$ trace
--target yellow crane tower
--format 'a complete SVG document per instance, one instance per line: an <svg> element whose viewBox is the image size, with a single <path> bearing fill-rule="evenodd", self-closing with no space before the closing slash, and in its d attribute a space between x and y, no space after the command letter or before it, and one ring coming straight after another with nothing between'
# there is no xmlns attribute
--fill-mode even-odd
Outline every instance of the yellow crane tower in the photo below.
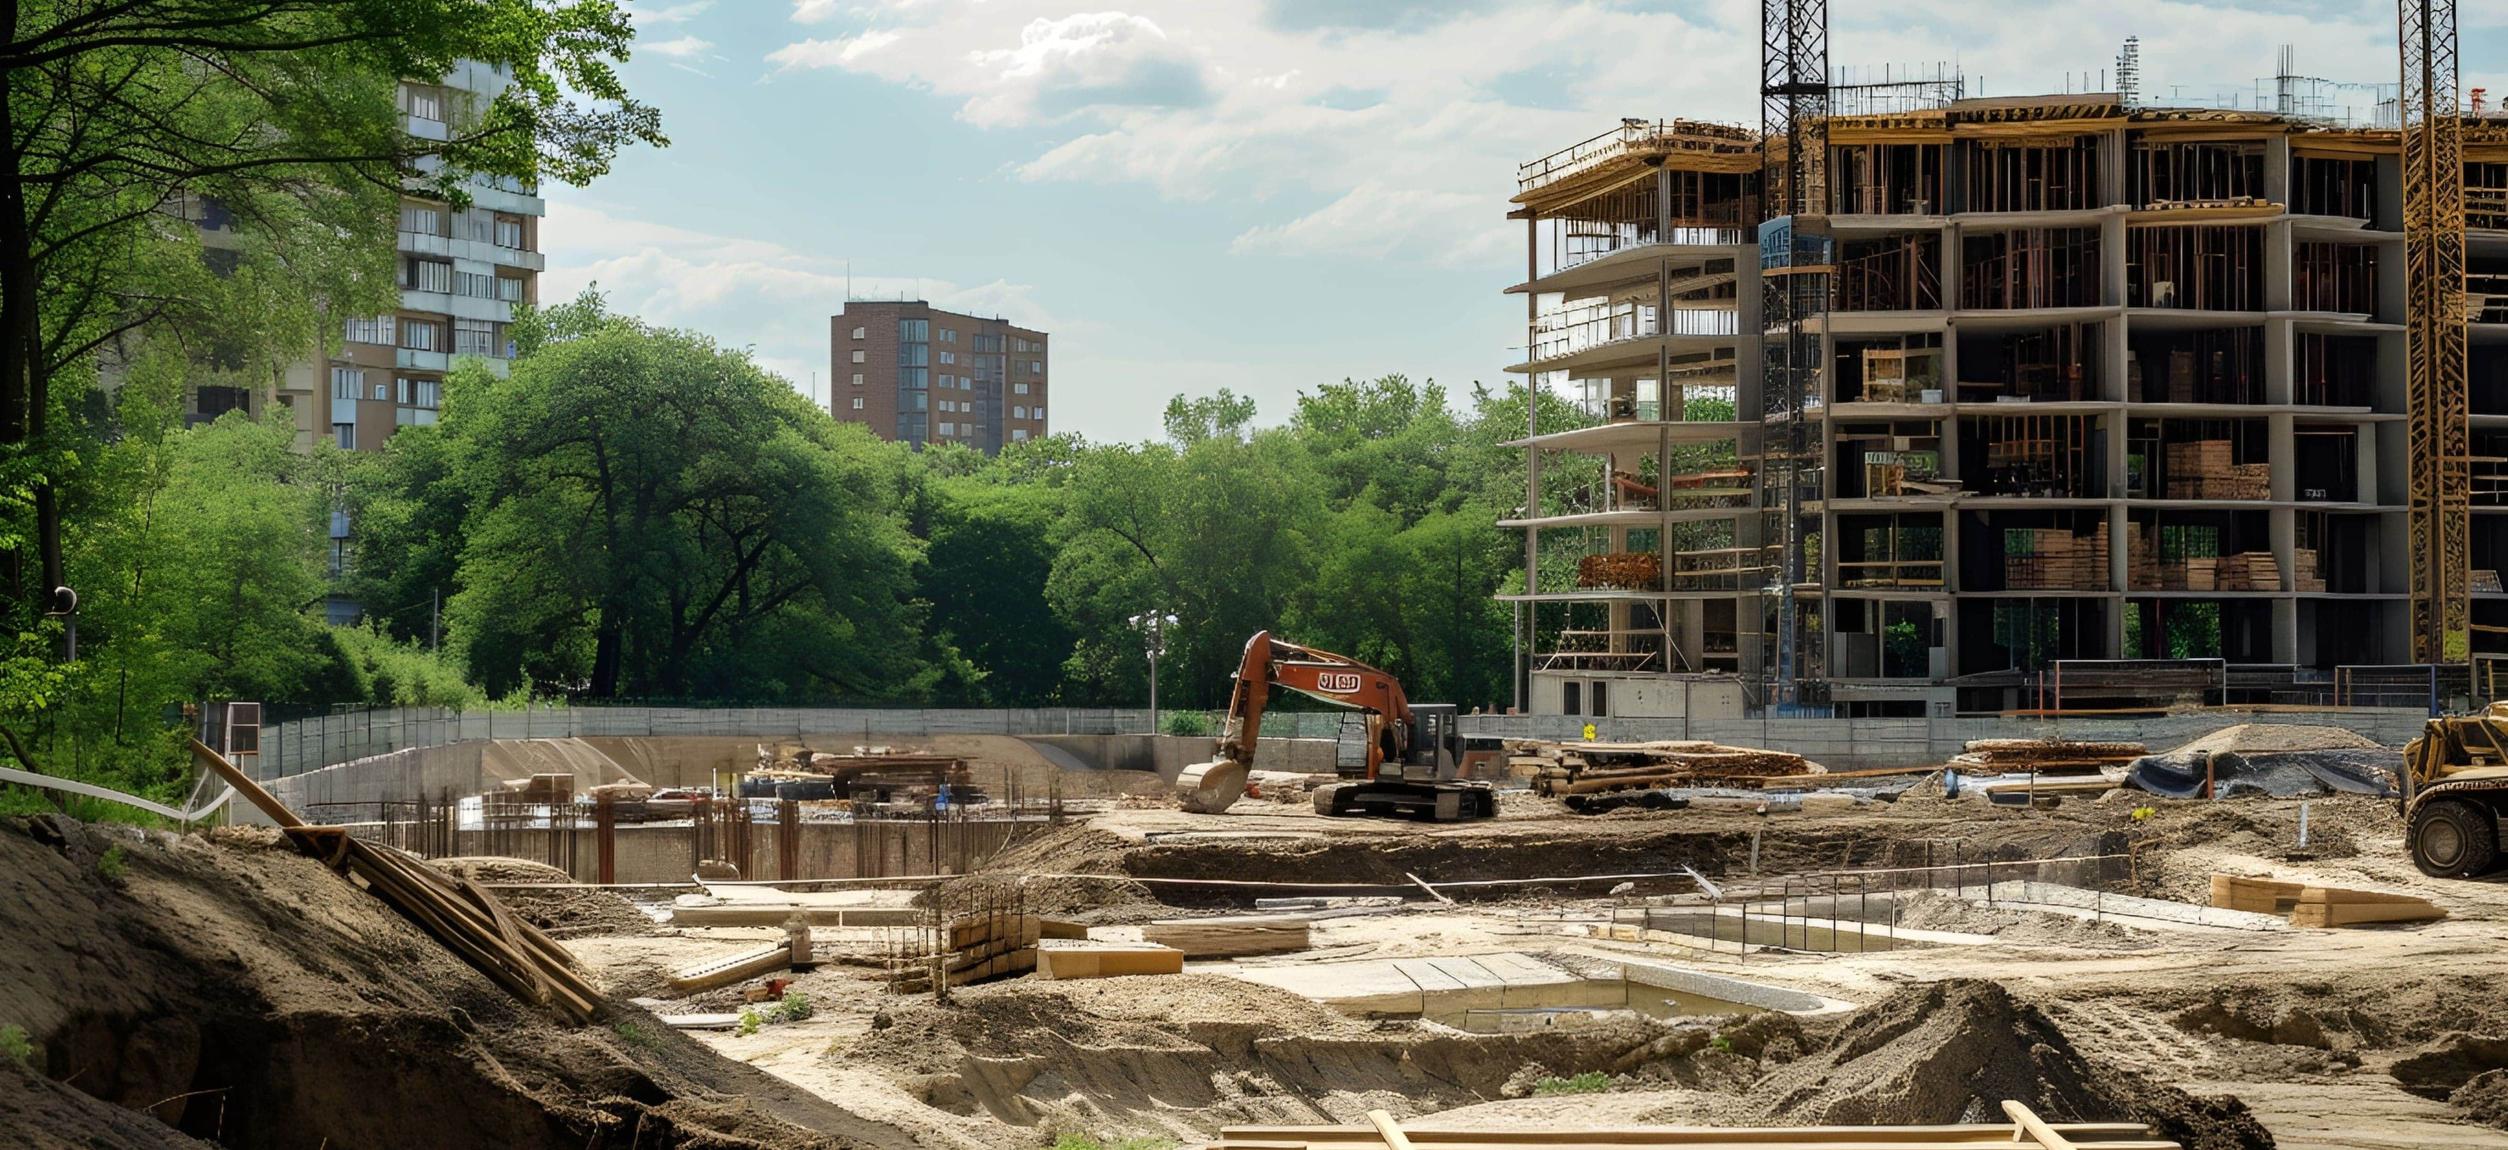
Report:
<svg viewBox="0 0 2508 1150"><path fill-rule="evenodd" d="M2401 177L2406 254L2406 327L2409 526L2412 648L2416 663L2463 665L2470 660L2470 455L2468 431L2465 194L2455 0L2399 0Z"/></svg>

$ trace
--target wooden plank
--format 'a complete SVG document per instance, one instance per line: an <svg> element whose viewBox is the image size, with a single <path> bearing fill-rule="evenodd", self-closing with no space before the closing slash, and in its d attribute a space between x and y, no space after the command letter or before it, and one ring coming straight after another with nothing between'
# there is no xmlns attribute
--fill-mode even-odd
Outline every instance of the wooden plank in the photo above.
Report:
<svg viewBox="0 0 2508 1150"><path fill-rule="evenodd" d="M1036 952L1036 972L1041 979L1063 979L1182 973L1184 953L1171 947L1103 942L1039 946Z"/></svg>
<svg viewBox="0 0 2508 1150"><path fill-rule="evenodd" d="M1141 927L1143 941L1177 948L1189 958L1226 957L1294 952L1310 947L1309 923L1301 917L1264 916L1179 920L1149 923Z"/></svg>
<svg viewBox="0 0 2508 1150"><path fill-rule="evenodd" d="M781 969L790 963L790 947L783 942L771 946L739 952L678 971L669 978L672 989L685 993L717 987Z"/></svg>

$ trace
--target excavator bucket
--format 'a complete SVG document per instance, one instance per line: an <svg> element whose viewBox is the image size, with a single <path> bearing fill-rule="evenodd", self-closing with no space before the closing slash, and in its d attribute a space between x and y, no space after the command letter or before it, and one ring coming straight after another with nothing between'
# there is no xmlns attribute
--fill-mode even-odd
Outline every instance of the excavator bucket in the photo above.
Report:
<svg viewBox="0 0 2508 1150"><path fill-rule="evenodd" d="M1246 764L1226 759L1218 759L1188 766L1179 774L1174 788L1186 811L1214 814L1223 812L1244 794L1249 771Z"/></svg>

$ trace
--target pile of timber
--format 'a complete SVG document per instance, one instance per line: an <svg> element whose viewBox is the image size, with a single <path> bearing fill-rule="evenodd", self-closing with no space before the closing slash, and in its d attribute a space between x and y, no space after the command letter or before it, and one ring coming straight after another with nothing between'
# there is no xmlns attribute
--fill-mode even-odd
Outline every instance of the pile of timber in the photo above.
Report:
<svg viewBox="0 0 2508 1150"><path fill-rule="evenodd" d="M2087 535L2076 535L2066 528L2018 529L2005 531L2005 588L2011 590L2103 590L2108 584L2109 550L2106 531L2100 528Z"/></svg>
<svg viewBox="0 0 2508 1150"><path fill-rule="evenodd" d="M1657 741L1638 743L1570 742L1511 739L1506 745L1510 773L1530 777L1534 793L1559 797L1668 786L1715 786L1756 787L1766 778L1812 774L1821 769L1798 754L1724 745L1702 740Z"/></svg>
<svg viewBox="0 0 2508 1150"><path fill-rule="evenodd" d="M2133 742L2089 742L2054 739L2025 739L2008 738L1973 740L1965 744L1962 754L1953 757L1948 765L1966 774L2055 773L2095 773L2110 767L2119 767L2149 753L2143 743Z"/></svg>
<svg viewBox="0 0 2508 1150"><path fill-rule="evenodd" d="M2237 464L2233 461L2233 446L2230 440L2204 440L2166 445L2164 452L2167 470L2166 498L2180 499L2264 500L2270 498L2270 466L2266 463Z"/></svg>
<svg viewBox="0 0 2508 1150"><path fill-rule="evenodd" d="M1310 946L1309 921L1301 916L1237 916L1233 917L1153 921L1140 927L1144 941L1173 948L1188 958L1199 959L1274 954L1306 950Z"/></svg>
<svg viewBox="0 0 2508 1150"><path fill-rule="evenodd" d="M1185 953L1172 947L1149 943L1131 943L1094 940L1071 940L1041 944L1033 951L1035 972L1043 979L1076 979L1181 973Z"/></svg>
<svg viewBox="0 0 2508 1150"><path fill-rule="evenodd" d="M2270 552L2252 551L2218 557L2214 562L2214 589L2225 591L2278 591L2282 589L2279 566Z"/></svg>
<svg viewBox="0 0 2508 1150"><path fill-rule="evenodd" d="M1043 936L1043 921L1036 915L1002 912L987 912L953 917L937 933L937 965L952 987L1037 970L1039 941ZM928 955L925 962L907 964L896 979L897 989L906 994L931 990L934 963Z"/></svg>
<svg viewBox="0 0 2508 1150"><path fill-rule="evenodd" d="M826 784L833 797L879 802L903 796L929 796L946 784L954 797L968 802L980 797L973 785L971 771L964 759L949 755L893 751L885 747L861 749L843 754L761 745L758 749L758 766L750 778L780 782L813 782Z"/></svg>
<svg viewBox="0 0 2508 1150"><path fill-rule="evenodd" d="M2217 874L2211 877L2211 904L2217 908L2286 916L2293 926L2323 928L2373 924L2428 922L2446 918L2446 911L2425 899L2414 896L2330 886Z"/></svg>
<svg viewBox="0 0 2508 1150"><path fill-rule="evenodd" d="M2324 593L2328 586L2319 568L2319 555L2317 550L2303 549L2295 550L2293 560L2293 590L2302 593ZM2490 590L2497 591L2497 587L2493 586ZM2477 591L2483 588L2473 587Z"/></svg>
<svg viewBox="0 0 2508 1150"><path fill-rule="evenodd" d="M190 744L192 755L272 820L301 852L323 862L352 883L379 898L470 965L521 1000L551 1009L572 1022L590 1021L603 1009L599 993L577 968L571 954L532 925L514 916L491 891L464 878L446 873L405 852L351 837L345 828L309 824L216 751L194 739Z"/></svg>
<svg viewBox="0 0 2508 1150"><path fill-rule="evenodd" d="M1579 560L1577 582L1580 587L1614 589L1659 589L1662 585L1663 568L1660 556L1650 552L1625 552L1586 555Z"/></svg>
<svg viewBox="0 0 2508 1150"><path fill-rule="evenodd" d="M2136 1123L2049 1123L2017 1102L2005 1101L2002 1106L2011 1123L1922 1126L1691 1127L1671 1126L1480 1128L1435 1116L1399 1121L1383 1110L1370 1110L1362 1124L1331 1126L1238 1126L1224 1128L1210 1150L1392 1150L1444 1148L1448 1150L1493 1150L1497 1147L1545 1147L1554 1150L1597 1150L1633 1147L1682 1147L1691 1150L1808 1150L1849 1146L1859 1150L1958 1150L1996 1146L2010 1150L2089 1150L2106 1145L2141 1150L2181 1150L2179 1142L2159 1140L2149 1126Z"/></svg>

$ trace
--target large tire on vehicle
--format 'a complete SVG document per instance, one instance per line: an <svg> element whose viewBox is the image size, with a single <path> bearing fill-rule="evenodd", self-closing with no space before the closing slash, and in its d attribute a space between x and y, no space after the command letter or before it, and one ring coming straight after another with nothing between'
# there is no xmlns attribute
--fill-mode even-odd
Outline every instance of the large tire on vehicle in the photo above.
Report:
<svg viewBox="0 0 2508 1150"><path fill-rule="evenodd" d="M2415 813L2407 841L2416 866L2425 874L2435 877L2467 878L2486 873L2496 865L2499 850L2497 821L2488 809L2460 800L2437 800L2425 804Z"/></svg>

